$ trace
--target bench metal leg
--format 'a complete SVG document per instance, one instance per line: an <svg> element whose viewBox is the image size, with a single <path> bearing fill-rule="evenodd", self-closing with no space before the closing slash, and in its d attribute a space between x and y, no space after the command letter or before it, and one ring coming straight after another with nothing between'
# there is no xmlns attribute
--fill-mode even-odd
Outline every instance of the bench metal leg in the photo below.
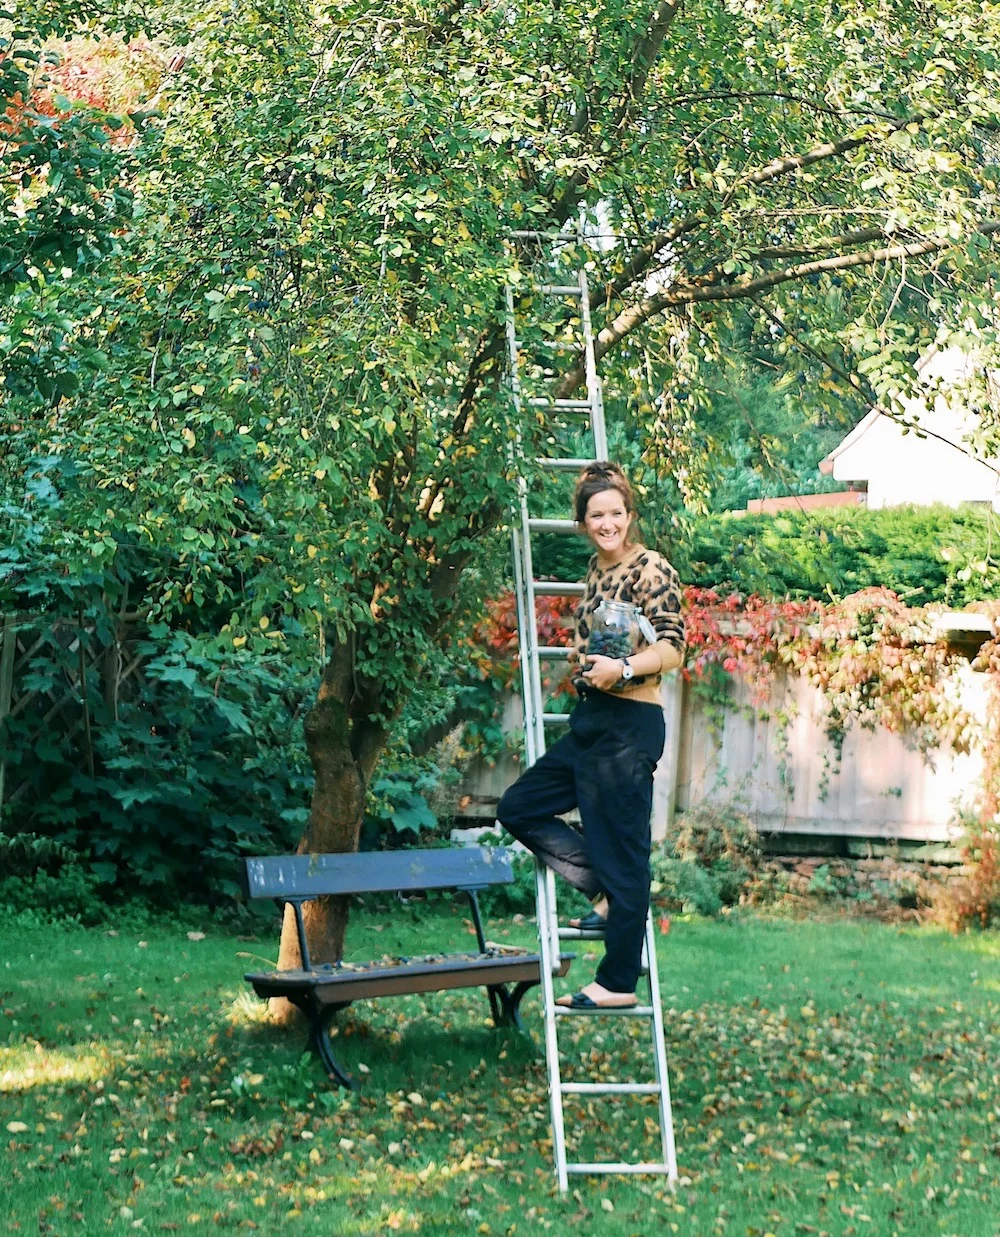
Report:
<svg viewBox="0 0 1000 1237"><path fill-rule="evenodd" d="M526 993L533 987L538 985L539 980L518 982L510 992L505 985L490 986L488 990L494 1015L494 1021L497 1026L512 1026L522 1033L526 1031L520 1012L520 1003ZM496 1005L500 1006L499 1015Z"/></svg>
<svg viewBox="0 0 1000 1237"><path fill-rule="evenodd" d="M348 1006L349 1002L322 1006L312 992L290 995L289 999L304 1013L309 1023L309 1033L307 1048L318 1056L328 1076L335 1080L337 1084L351 1090L358 1090L358 1084L340 1065L333 1052L328 1029L334 1015Z"/></svg>

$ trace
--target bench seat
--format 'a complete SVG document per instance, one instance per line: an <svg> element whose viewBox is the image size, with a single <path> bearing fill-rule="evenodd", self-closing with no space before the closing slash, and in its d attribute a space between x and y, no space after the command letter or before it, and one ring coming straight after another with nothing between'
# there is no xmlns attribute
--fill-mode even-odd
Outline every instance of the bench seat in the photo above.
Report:
<svg viewBox="0 0 1000 1237"><path fill-rule="evenodd" d="M356 970L335 968L306 971L292 970L248 973L245 977L258 995L265 998L290 997L292 993L313 989L321 1006L335 1004L341 1007L358 1000L511 983L537 985L540 981L540 959L538 954L502 955L487 953L467 956L446 955L439 961L412 961L396 965L366 967ZM559 977L568 973L573 954L560 955Z"/></svg>

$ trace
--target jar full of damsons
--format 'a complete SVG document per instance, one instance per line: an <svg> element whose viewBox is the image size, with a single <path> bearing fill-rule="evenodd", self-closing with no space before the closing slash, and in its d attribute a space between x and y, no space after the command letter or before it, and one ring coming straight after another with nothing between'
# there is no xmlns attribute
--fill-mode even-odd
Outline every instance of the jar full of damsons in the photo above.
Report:
<svg viewBox="0 0 1000 1237"><path fill-rule="evenodd" d="M592 616L592 624L587 644L587 654L593 656L597 655L615 659L628 658L656 641L656 632L638 606L625 602L602 599Z"/></svg>

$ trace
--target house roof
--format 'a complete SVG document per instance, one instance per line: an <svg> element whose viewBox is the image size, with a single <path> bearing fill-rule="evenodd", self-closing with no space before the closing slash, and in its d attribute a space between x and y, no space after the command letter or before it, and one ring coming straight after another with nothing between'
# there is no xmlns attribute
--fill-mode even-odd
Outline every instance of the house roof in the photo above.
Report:
<svg viewBox="0 0 1000 1237"><path fill-rule="evenodd" d="M841 441L819 464L819 471L825 475L829 474L833 471L834 461L839 455L860 440L870 427L882 414L878 408L873 408Z"/></svg>

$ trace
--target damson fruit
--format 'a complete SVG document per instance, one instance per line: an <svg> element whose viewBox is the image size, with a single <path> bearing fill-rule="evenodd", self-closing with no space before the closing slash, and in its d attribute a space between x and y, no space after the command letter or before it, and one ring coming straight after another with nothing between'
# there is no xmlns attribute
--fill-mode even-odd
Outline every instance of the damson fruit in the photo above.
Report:
<svg viewBox="0 0 1000 1237"><path fill-rule="evenodd" d="M634 651L629 633L614 629L606 629L598 628L592 633L588 643L588 653L592 655L598 655L616 659L629 657Z"/></svg>

